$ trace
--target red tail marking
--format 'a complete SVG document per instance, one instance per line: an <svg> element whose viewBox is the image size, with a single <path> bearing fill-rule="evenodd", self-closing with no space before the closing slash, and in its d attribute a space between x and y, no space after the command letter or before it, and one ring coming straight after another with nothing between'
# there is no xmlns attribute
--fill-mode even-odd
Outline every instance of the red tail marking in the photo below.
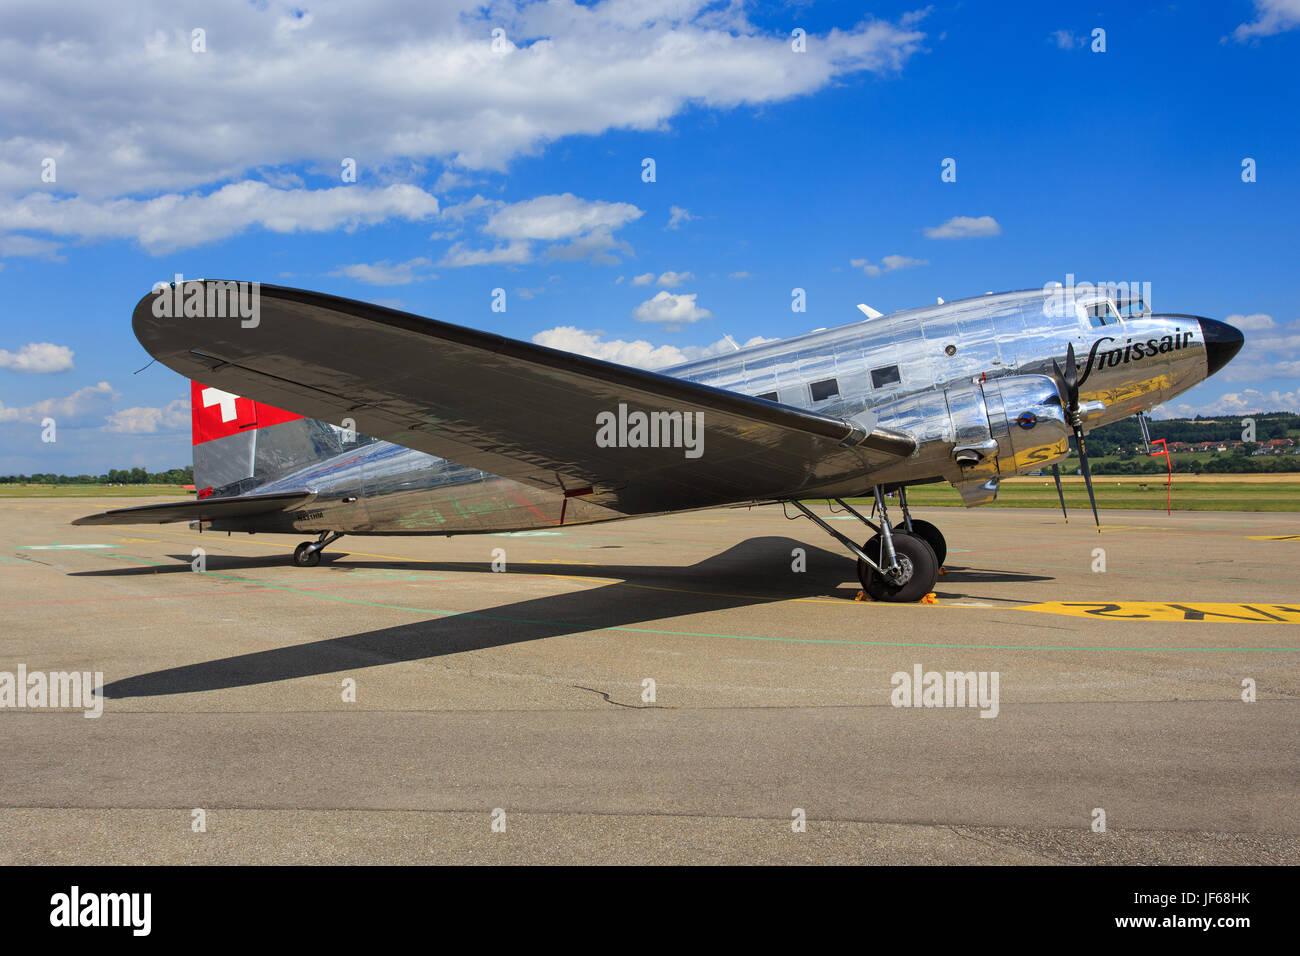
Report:
<svg viewBox="0 0 1300 956"><path fill-rule="evenodd" d="M191 386L192 444L196 445L251 429L266 427L305 417L192 381Z"/></svg>

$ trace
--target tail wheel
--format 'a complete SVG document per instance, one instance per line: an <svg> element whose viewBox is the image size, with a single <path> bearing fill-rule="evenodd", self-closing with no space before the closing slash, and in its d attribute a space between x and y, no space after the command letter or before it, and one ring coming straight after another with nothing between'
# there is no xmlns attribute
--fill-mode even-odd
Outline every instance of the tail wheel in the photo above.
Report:
<svg viewBox="0 0 1300 956"><path fill-rule="evenodd" d="M910 533L922 539L931 546L939 567L943 566L948 550L945 538L935 525L927 521L919 519L911 519L912 527ZM895 526L894 531L908 533L905 522Z"/></svg>
<svg viewBox="0 0 1300 956"><path fill-rule="evenodd" d="M894 576L878 573L859 558L858 573L864 590L873 600L900 603L917 602L931 591L937 578L939 565L934 552L926 540L913 534L894 532L892 536L895 551L900 567ZM883 564L883 540L880 535L875 535L862 547L878 564Z"/></svg>

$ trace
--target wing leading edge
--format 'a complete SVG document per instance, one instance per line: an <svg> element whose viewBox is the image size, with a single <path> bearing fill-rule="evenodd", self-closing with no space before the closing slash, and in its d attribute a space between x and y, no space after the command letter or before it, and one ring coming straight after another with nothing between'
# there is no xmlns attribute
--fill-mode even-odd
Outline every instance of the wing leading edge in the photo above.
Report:
<svg viewBox="0 0 1300 956"><path fill-rule="evenodd" d="M350 418L358 432L561 494L590 493L592 501L627 515L800 495L862 476L915 451L915 441L904 433L878 428L870 432L851 422L655 373L609 363L366 303L305 291L262 285L256 324L233 318L173 317L155 315L155 292L144 297L135 309L132 328L149 354L184 376L311 418L339 424ZM636 441L622 426L638 414L678 414L703 425L702 445L695 456L682 447L628 447ZM616 438L630 440L605 448L597 439L601 417L617 419Z"/></svg>

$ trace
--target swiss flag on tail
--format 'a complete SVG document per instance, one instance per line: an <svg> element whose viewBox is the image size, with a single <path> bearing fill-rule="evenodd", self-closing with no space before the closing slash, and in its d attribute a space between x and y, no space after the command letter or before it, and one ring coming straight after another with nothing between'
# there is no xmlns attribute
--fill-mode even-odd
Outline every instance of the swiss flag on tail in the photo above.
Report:
<svg viewBox="0 0 1300 956"><path fill-rule="evenodd" d="M272 426L305 417L193 381L191 381L192 444L196 445L254 429Z"/></svg>

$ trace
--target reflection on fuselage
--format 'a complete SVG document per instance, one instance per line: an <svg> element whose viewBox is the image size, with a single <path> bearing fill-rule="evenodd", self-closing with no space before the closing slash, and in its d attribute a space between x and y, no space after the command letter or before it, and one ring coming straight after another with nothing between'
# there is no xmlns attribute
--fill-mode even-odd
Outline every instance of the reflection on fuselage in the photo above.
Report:
<svg viewBox="0 0 1300 956"><path fill-rule="evenodd" d="M1100 325L1083 301L1035 290L986 296L900 312L719 355L664 370L665 374L858 422L868 429L878 425L907 432L919 440L917 453L851 485L808 489L810 496L861 494L873 483L898 484L949 479L972 505L991 498L989 481L1044 465L1066 453L1057 392L1049 377L1072 343L1079 363L1080 401L1106 405L1086 422L1089 429L1159 405L1204 379L1207 367L1201 329L1194 316L1135 315ZM317 531L381 534L444 534L524 530L626 516L591 500L563 496L360 435L355 448L256 489L260 493L310 489L317 497L303 512L210 525L216 530ZM958 464L966 448L980 460Z"/></svg>

